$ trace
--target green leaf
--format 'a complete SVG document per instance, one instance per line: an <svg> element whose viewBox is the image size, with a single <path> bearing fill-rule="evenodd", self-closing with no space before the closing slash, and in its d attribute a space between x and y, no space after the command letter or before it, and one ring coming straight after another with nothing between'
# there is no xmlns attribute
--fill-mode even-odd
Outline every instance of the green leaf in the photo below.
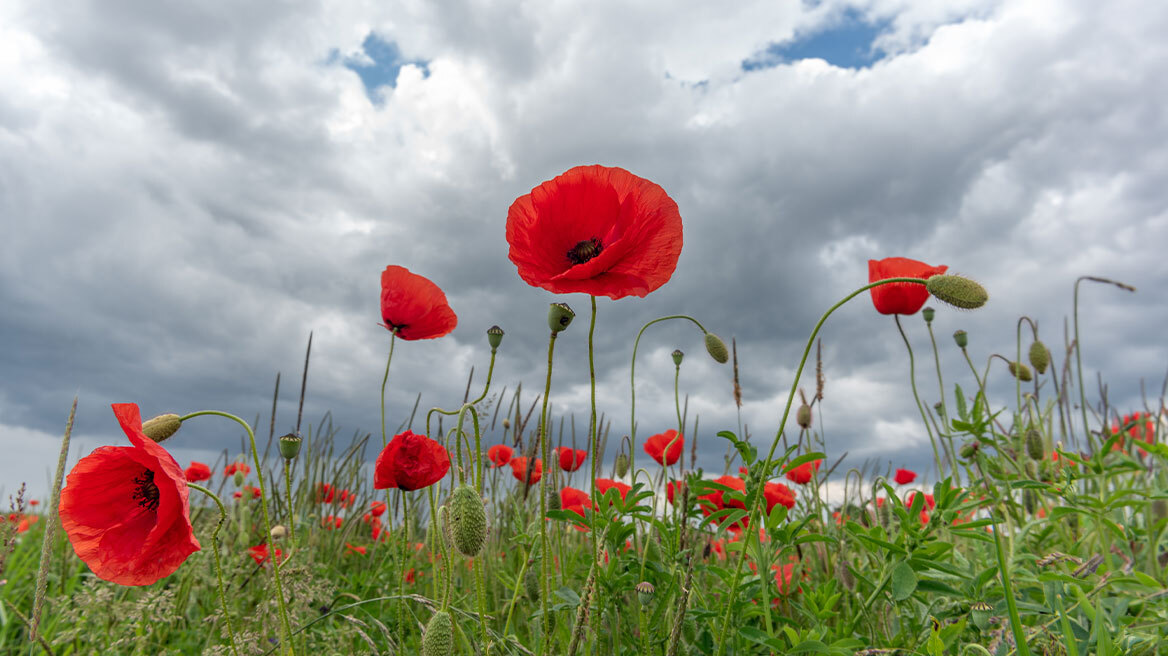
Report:
<svg viewBox="0 0 1168 656"><path fill-rule="evenodd" d="M891 590L893 599L897 601L902 601L909 598L915 591L918 585L917 575L910 565L906 561L901 561L893 568L891 576Z"/></svg>
<svg viewBox="0 0 1168 656"><path fill-rule="evenodd" d="M765 632L755 627L747 625L738 628L738 633L752 642L768 647L770 649L782 652L786 649L785 644L781 641L775 638L771 637Z"/></svg>

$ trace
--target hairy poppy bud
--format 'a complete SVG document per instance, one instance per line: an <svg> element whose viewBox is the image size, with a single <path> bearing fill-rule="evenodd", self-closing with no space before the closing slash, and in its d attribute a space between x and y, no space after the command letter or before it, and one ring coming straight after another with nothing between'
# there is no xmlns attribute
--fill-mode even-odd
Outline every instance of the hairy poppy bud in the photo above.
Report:
<svg viewBox="0 0 1168 656"><path fill-rule="evenodd" d="M277 525L272 527L270 534L271 538L276 539L280 539L288 536L288 529L281 525Z"/></svg>
<svg viewBox="0 0 1168 656"><path fill-rule="evenodd" d="M684 357L684 353L679 349L675 349L671 354L672 359L676 366L680 366Z"/></svg>
<svg viewBox="0 0 1168 656"><path fill-rule="evenodd" d="M991 620L993 616L993 607L984 601L979 601L972 604L970 614L974 624L982 631L987 631L991 625Z"/></svg>
<svg viewBox="0 0 1168 656"><path fill-rule="evenodd" d="M961 447L959 454L963 459L969 459L976 455L980 447L980 443L976 440L970 440Z"/></svg>
<svg viewBox="0 0 1168 656"><path fill-rule="evenodd" d="M932 322L935 314L935 310L931 307L925 307L922 311L922 315L927 324Z"/></svg>
<svg viewBox="0 0 1168 656"><path fill-rule="evenodd" d="M727 348L723 341L715 334L708 332L705 335L705 345L708 353L717 363L726 363L729 359L729 353Z"/></svg>
<svg viewBox="0 0 1168 656"><path fill-rule="evenodd" d="M1009 373L1022 382L1029 382L1033 380L1033 376L1031 370L1024 364L1011 361L1008 365Z"/></svg>
<svg viewBox="0 0 1168 656"><path fill-rule="evenodd" d="M974 309L982 307L988 300L988 293L981 285L974 281L957 275L942 274L930 277L926 281L926 288L930 294L939 300L955 307L963 309Z"/></svg>
<svg viewBox="0 0 1168 656"><path fill-rule="evenodd" d="M236 469L233 476L233 482L237 488L242 487L245 481L245 475L242 469Z"/></svg>
<svg viewBox="0 0 1168 656"><path fill-rule="evenodd" d="M807 429L810 427L812 419L811 410L810 406L804 403L797 409L796 420L798 425L803 429Z"/></svg>
<svg viewBox="0 0 1168 656"><path fill-rule="evenodd" d="M282 456L287 460L295 459L299 454L302 444L302 439L297 433L289 433L279 438L279 449Z"/></svg>
<svg viewBox="0 0 1168 656"><path fill-rule="evenodd" d="M551 303L548 315L548 326L554 334L562 331L567 328L575 317L574 311L565 303Z"/></svg>
<svg viewBox="0 0 1168 656"><path fill-rule="evenodd" d="M451 495L449 524L454 546L465 556L474 558L481 550L486 538L486 516L483 501L474 489L465 484L458 487Z"/></svg>
<svg viewBox="0 0 1168 656"><path fill-rule="evenodd" d="M148 437L157 442L161 442L174 435L179 429L182 423L178 414L168 413L154 417L146 421L142 425L142 432Z"/></svg>
<svg viewBox="0 0 1168 656"><path fill-rule="evenodd" d="M953 337L955 342L958 347L963 349L967 347L968 339L966 331L962 330L958 330L954 332Z"/></svg>
<svg viewBox="0 0 1168 656"><path fill-rule="evenodd" d="M540 583L538 570L533 563L528 565L527 571L524 578L524 586L527 597L532 601L538 601L540 596Z"/></svg>
<svg viewBox="0 0 1168 656"><path fill-rule="evenodd" d="M1026 431L1025 439L1027 455L1033 460L1041 462L1044 458L1045 454L1045 450L1041 433L1037 429L1031 428Z"/></svg>
<svg viewBox="0 0 1168 656"><path fill-rule="evenodd" d="M1028 357L1030 363L1040 375L1044 374L1050 363L1051 357L1050 351L1047 348L1041 341L1036 340L1030 347Z"/></svg>
<svg viewBox="0 0 1168 656"><path fill-rule="evenodd" d="M1037 496L1033 489L1024 489L1022 497L1023 505L1027 513L1032 514L1035 512L1037 504Z"/></svg>
<svg viewBox="0 0 1168 656"><path fill-rule="evenodd" d="M562 500L560 495L561 494L553 490L548 490L547 497L547 506L548 510L562 510Z"/></svg>
<svg viewBox="0 0 1168 656"><path fill-rule="evenodd" d="M450 614L445 611L438 611L432 616L425 629L422 641L422 656L450 656L453 652L453 624Z"/></svg>
<svg viewBox="0 0 1168 656"><path fill-rule="evenodd" d="M642 581L635 586L639 602L643 606L648 606L652 601L655 591L654 585L647 581Z"/></svg>
<svg viewBox="0 0 1168 656"><path fill-rule="evenodd" d="M492 325L487 331L487 336L488 342L492 350L497 349L501 343L502 339L504 335L504 331L497 325Z"/></svg>
<svg viewBox="0 0 1168 656"><path fill-rule="evenodd" d="M618 478L624 477L627 473L629 468L629 458L625 453L621 453L616 457L615 464L615 469Z"/></svg>

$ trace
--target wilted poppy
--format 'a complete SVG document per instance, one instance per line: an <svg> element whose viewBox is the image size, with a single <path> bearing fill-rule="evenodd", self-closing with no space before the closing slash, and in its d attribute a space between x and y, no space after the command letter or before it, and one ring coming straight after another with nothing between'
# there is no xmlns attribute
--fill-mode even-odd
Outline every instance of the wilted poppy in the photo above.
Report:
<svg viewBox="0 0 1168 656"><path fill-rule="evenodd" d="M391 265L386 267L381 276L381 313L385 327L402 339L411 340L439 338L449 333L457 326L457 317L447 302L446 296L438 286L425 277L412 273L404 267Z"/></svg>
<svg viewBox="0 0 1168 656"><path fill-rule="evenodd" d="M500 467L506 465L511 461L513 453L513 449L505 445L495 445L488 448L487 453L488 460L492 462L494 467Z"/></svg>
<svg viewBox="0 0 1168 656"><path fill-rule="evenodd" d="M77 555L102 579L124 585L148 585L174 572L191 553L200 549L190 523L188 490L182 469L170 454L143 433L138 406L134 404L112 404L114 413L132 446L128 447L100 447L74 465L60 496L59 513L62 525Z"/></svg>
<svg viewBox="0 0 1168 656"><path fill-rule="evenodd" d="M442 445L424 435L419 435L408 430L395 436L381 451L375 463L374 482L374 489L385 489L393 487L406 491L421 489L432 485L443 478L450 469L450 461L448 452Z"/></svg>
<svg viewBox="0 0 1168 656"><path fill-rule="evenodd" d="M764 487L764 495L767 506L767 512L770 513L775 505L781 504L790 510L794 507L796 500L795 494L789 487L784 484L775 482L767 482Z"/></svg>
<svg viewBox="0 0 1168 656"><path fill-rule="evenodd" d="M270 555L268 543L262 543L248 549L250 555L257 564L262 564L269 559ZM287 560L284 554L278 547L274 549L276 559L279 561Z"/></svg>
<svg viewBox="0 0 1168 656"><path fill-rule="evenodd" d="M250 468L246 463L240 462L234 462L226 465L224 472L225 477L232 477L236 471L240 471L245 475L250 473Z"/></svg>
<svg viewBox="0 0 1168 656"><path fill-rule="evenodd" d="M916 473L910 470L901 468L896 470L894 478L895 482L900 485L905 485L912 482L916 479L917 475Z"/></svg>
<svg viewBox="0 0 1168 656"><path fill-rule="evenodd" d="M587 456L587 451L580 449L560 448L556 450L560 467L564 471L569 472L573 472L579 469L582 465Z"/></svg>
<svg viewBox="0 0 1168 656"><path fill-rule="evenodd" d="M883 314L895 314L912 315L919 311L928 299L929 293L923 283L891 283L871 288L869 292L877 311ZM892 257L879 260L869 260L869 283L889 278L908 277L927 279L932 276L944 274L949 268L945 265L934 267L919 261L900 257Z"/></svg>
<svg viewBox="0 0 1168 656"><path fill-rule="evenodd" d="M576 167L532 189L531 193L517 198L509 209L506 230L510 259L517 266L520 277L529 284L557 293L579 292L616 299L631 295L642 297L666 283L673 273L682 248L682 222L677 205L660 186L622 169L595 165Z"/></svg>
<svg viewBox="0 0 1168 656"><path fill-rule="evenodd" d="M514 477L522 483L528 475L528 457L518 457L512 459L510 463ZM529 486L539 482L542 477L542 459L535 459L527 483Z"/></svg>
<svg viewBox="0 0 1168 656"><path fill-rule="evenodd" d="M788 470L785 475L787 479L792 481L800 485L807 485L813 477L820 464L821 460L815 460L810 462L806 462Z"/></svg>
<svg viewBox="0 0 1168 656"><path fill-rule="evenodd" d="M669 430L663 433L656 434L647 439L644 448L645 452L661 465L666 466L673 466L680 458L684 445L684 437L678 434L677 430Z"/></svg>
<svg viewBox="0 0 1168 656"><path fill-rule="evenodd" d="M185 479L189 482L198 482L211 479L212 475L209 466L203 462L192 461L190 465L184 472Z"/></svg>

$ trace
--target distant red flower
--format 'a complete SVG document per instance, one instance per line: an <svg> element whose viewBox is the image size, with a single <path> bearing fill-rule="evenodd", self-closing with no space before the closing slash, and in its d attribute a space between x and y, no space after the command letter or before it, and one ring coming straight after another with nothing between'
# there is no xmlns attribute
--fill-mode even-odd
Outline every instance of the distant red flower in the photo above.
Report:
<svg viewBox="0 0 1168 656"><path fill-rule="evenodd" d="M647 439L644 448L645 452L661 465L666 466L673 466L680 457L684 447L684 437L679 435L676 430L669 430L662 433L656 434Z"/></svg>
<svg viewBox="0 0 1168 656"><path fill-rule="evenodd" d="M355 546L350 543L346 543L346 547L349 552L356 553L362 555L367 555L367 548L364 546Z"/></svg>
<svg viewBox="0 0 1168 656"><path fill-rule="evenodd" d="M449 333L457 326L457 317L447 302L446 296L438 286L425 277L412 273L404 267L391 265L384 270L381 276L381 313L385 327L402 339L411 340L439 338Z"/></svg>
<svg viewBox="0 0 1168 656"><path fill-rule="evenodd" d="M744 466L739 466L738 470L740 477L744 478L748 478L749 474L748 468Z"/></svg>
<svg viewBox="0 0 1168 656"><path fill-rule="evenodd" d="M513 475L518 481L523 482L528 473L528 457L515 457L510 462ZM532 468L527 484L533 485L539 482L542 477L542 459L536 459Z"/></svg>
<svg viewBox="0 0 1168 656"><path fill-rule="evenodd" d="M36 507L41 502L37 499L31 499L29 502L30 507Z"/></svg>
<svg viewBox="0 0 1168 656"><path fill-rule="evenodd" d="M133 447L100 447L74 465L60 496L59 513L62 525L76 553L100 578L123 585L147 585L171 574L200 546L194 535L190 521L188 492L184 472L171 455L143 433L138 406L134 404L112 404L112 410Z"/></svg>
<svg viewBox="0 0 1168 656"><path fill-rule="evenodd" d="M916 283L891 283L870 288L870 294L877 311L883 314L895 314L912 315L919 311L928 299L929 294L924 284ZM905 277L926 278L946 273L948 267L944 265L934 267L919 261L900 257L892 257L879 260L869 260L869 283L890 278Z"/></svg>
<svg viewBox="0 0 1168 656"><path fill-rule="evenodd" d="M487 449L487 457L492 462L494 467L500 467L506 465L511 461L513 453L513 449L505 445L494 445Z"/></svg>
<svg viewBox="0 0 1168 656"><path fill-rule="evenodd" d="M316 491L316 499L317 503L331 503L334 501L336 491L334 487L326 483L318 483Z"/></svg>
<svg viewBox="0 0 1168 656"><path fill-rule="evenodd" d="M568 472L573 472L579 469L582 465L587 456L587 451L580 449L560 448L556 450L558 457L559 464L562 470Z"/></svg>
<svg viewBox="0 0 1168 656"><path fill-rule="evenodd" d="M185 479L189 482L198 482L211 479L212 474L208 465L202 462L192 461L190 465L184 472Z"/></svg>
<svg viewBox="0 0 1168 656"><path fill-rule="evenodd" d="M1155 440L1155 421L1152 415L1142 412L1124 415L1119 423L1114 423L1111 428L1111 434L1120 433L1124 426L1129 426L1111 448L1115 451L1123 450L1125 443L1125 437L1129 436L1137 443L1141 442L1149 444L1153 444ZM1146 455L1146 450L1138 447L1140 455Z"/></svg>
<svg viewBox="0 0 1168 656"><path fill-rule="evenodd" d="M379 517L386 511L387 507L386 502L377 501L373 501L370 505L370 509L369 513L374 517Z"/></svg>
<svg viewBox="0 0 1168 656"><path fill-rule="evenodd" d="M783 565L775 564L771 567L775 574L775 582L779 592L784 595L789 594L795 591L795 587L792 581L795 569L798 565L798 562L790 562Z"/></svg>
<svg viewBox="0 0 1168 656"><path fill-rule="evenodd" d="M895 482L900 485L905 485L913 482L917 478L917 474L910 470L901 468L896 470L894 478Z"/></svg>
<svg viewBox="0 0 1168 656"><path fill-rule="evenodd" d="M622 482L609 479L599 478L595 480L595 486L598 497L603 496L608 490L613 489L617 490L622 501L626 498L627 493L631 490L631 486Z"/></svg>
<svg viewBox="0 0 1168 656"><path fill-rule="evenodd" d="M666 483L666 495L669 503L676 505L675 496L684 493L684 481L673 480Z"/></svg>
<svg viewBox="0 0 1168 656"><path fill-rule="evenodd" d="M356 495L350 492L346 488L340 491L339 501L341 506L345 508L351 507L354 503L356 499Z"/></svg>
<svg viewBox="0 0 1168 656"><path fill-rule="evenodd" d="M232 477L236 471L240 471L245 475L250 473L250 468L246 463L240 462L234 462L226 465L224 472L225 477Z"/></svg>
<svg viewBox="0 0 1168 656"><path fill-rule="evenodd" d="M322 526L327 529L332 530L341 528L343 524L343 518L337 516L330 515L322 517Z"/></svg>
<svg viewBox="0 0 1168 656"><path fill-rule="evenodd" d="M403 490L415 490L427 487L442 479L450 469L450 461L448 452L441 444L423 435L419 435L408 430L395 436L381 452L375 462L374 489L385 489L393 487Z"/></svg>
<svg viewBox="0 0 1168 656"><path fill-rule="evenodd" d="M270 556L269 547L267 543L262 543L248 549L249 554L257 564L262 564L268 560ZM280 561L286 560L284 553L277 547L275 550L275 558Z"/></svg>
<svg viewBox="0 0 1168 656"><path fill-rule="evenodd" d="M934 495L930 494L924 494L924 505L922 506L924 510L932 510L936 505ZM911 508L917 495L917 491L912 491L905 501L906 508Z"/></svg>
<svg viewBox="0 0 1168 656"><path fill-rule="evenodd" d="M405 576L405 582L411 584L415 583L416 579L415 570L414 568L410 568Z"/></svg>
<svg viewBox="0 0 1168 656"><path fill-rule="evenodd" d="M796 500L795 493L787 486L781 483L767 482L764 487L764 496L766 501L768 514L773 509L775 505L781 504L790 510L794 507Z"/></svg>
<svg viewBox="0 0 1168 656"><path fill-rule="evenodd" d="M666 283L674 272L683 244L682 220L677 205L660 186L622 169L594 165L573 168L516 199L509 209L506 230L510 258L524 282L557 293L579 292L616 299L631 295L642 297Z"/></svg>
<svg viewBox="0 0 1168 656"><path fill-rule="evenodd" d="M18 533L25 533L30 529L32 521L30 521L30 517L24 517L19 521L16 531Z"/></svg>
<svg viewBox="0 0 1168 656"><path fill-rule="evenodd" d="M792 481L800 485L806 485L811 481L821 462L821 459L809 462L805 462L798 466L788 470L785 475L787 479Z"/></svg>

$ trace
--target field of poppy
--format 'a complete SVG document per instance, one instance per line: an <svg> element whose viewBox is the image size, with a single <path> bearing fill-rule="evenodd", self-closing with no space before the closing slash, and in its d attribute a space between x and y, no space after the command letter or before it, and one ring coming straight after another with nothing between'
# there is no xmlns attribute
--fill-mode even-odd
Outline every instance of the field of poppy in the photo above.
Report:
<svg viewBox="0 0 1168 656"><path fill-rule="evenodd" d="M66 472L67 428L56 483L49 499L15 498L0 522L0 653L91 654L637 654L642 656L780 654L1159 654L1168 634L1168 506L1164 403L1124 414L1085 397L1076 336L1055 357L1028 318L1018 319L1018 342L982 359L961 330L943 343L970 364L963 380L935 380L936 404L921 400L911 348L909 381L932 446L934 471L839 469L838 454L825 454L817 427L823 373L804 375L821 325L845 302L865 296L904 333L903 317L920 316L938 358L930 300L973 311L988 301L983 287L942 267L898 257L869 262L869 280L830 307L810 333L774 436L742 436L724 426L706 430L726 443L725 467L716 473L696 468L695 425L677 407L677 424L637 435L634 350L630 366L631 434L611 440L597 414L592 346L597 297L645 296L669 281L682 249L682 221L677 205L661 187L620 168L574 167L513 202L505 225L510 257L523 281L558 294L583 293L592 301L588 356L594 391L583 448L554 432L548 409L558 335L581 328L565 302L549 307L546 377L541 395L492 395L492 373L505 333L489 328L487 382L459 403L391 422L383 406L397 340L441 339L459 321L438 284L398 265L382 271L381 314L389 336L379 432L346 441L328 419L285 436L256 436L256 426L217 410L142 419L135 403L113 404L113 416L131 445L99 447ZM242 449L213 463L178 463L167 449L189 421L222 422L239 430ZM678 315L647 321L684 320L697 327L709 357L728 365L733 350L694 318ZM1012 380L1012 397L990 398L989 378Z"/></svg>

